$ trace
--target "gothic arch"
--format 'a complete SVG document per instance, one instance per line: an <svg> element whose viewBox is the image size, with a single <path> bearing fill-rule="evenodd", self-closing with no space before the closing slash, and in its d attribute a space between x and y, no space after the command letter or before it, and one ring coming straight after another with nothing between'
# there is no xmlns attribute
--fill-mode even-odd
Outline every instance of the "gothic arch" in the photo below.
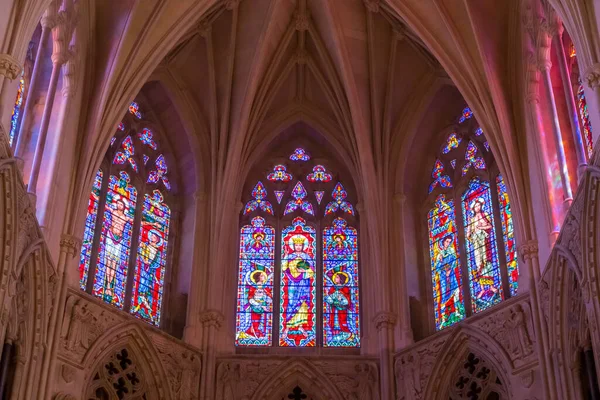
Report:
<svg viewBox="0 0 600 400"><path fill-rule="evenodd" d="M508 395L511 399L511 382L509 378L513 369L510 360L505 351L489 336L473 327L464 325L460 330L450 337L443 347L444 349L437 358L437 362L432 371L424 393L423 399L435 399L444 400L448 398L448 388L455 383L452 380L457 370L462 367L470 353L485 360L493 369L498 376Z"/></svg>
<svg viewBox="0 0 600 400"><path fill-rule="evenodd" d="M324 398L330 400L343 400L344 398L337 388L335 384L328 378L313 364L310 361L302 359L294 359L285 368L276 371L265 379L260 387L249 400L279 400L286 397L295 386L300 386L309 396L309 400L311 395L315 398Z"/></svg>
<svg viewBox="0 0 600 400"><path fill-rule="evenodd" d="M168 384L169 380L153 344L138 325L134 322L124 322L108 330L92 344L82 360L85 372L84 381L86 382L81 398L86 398L90 389L99 384L94 382L98 368L115 354L126 348L132 366L136 366L136 371L140 371L144 380L143 385L146 390L147 400L170 400L172 396Z"/></svg>

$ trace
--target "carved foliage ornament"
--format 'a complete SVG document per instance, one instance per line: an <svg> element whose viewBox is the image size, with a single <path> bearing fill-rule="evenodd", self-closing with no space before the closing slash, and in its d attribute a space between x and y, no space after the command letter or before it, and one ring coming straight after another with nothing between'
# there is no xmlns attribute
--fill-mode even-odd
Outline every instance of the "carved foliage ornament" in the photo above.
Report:
<svg viewBox="0 0 600 400"><path fill-rule="evenodd" d="M15 58L8 54L0 54L0 74L6 77L11 80L16 79L22 72L23 68L19 62Z"/></svg>

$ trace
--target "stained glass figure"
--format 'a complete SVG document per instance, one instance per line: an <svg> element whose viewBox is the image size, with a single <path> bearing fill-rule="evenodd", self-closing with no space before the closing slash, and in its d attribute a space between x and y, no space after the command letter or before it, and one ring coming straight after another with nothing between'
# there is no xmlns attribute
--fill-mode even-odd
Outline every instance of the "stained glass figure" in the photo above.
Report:
<svg viewBox="0 0 600 400"><path fill-rule="evenodd" d="M438 186L442 188L448 188L453 187L449 176L444 174L444 166L442 162L438 159L434 164L431 177L432 176L433 180L429 187L429 194Z"/></svg>
<svg viewBox="0 0 600 400"><path fill-rule="evenodd" d="M354 215L354 211L353 207L349 202L345 200L347 196L347 193L339 181L333 189L332 196L334 200L328 203L325 210L325 215L327 215L335 212L339 209L351 215Z"/></svg>
<svg viewBox="0 0 600 400"><path fill-rule="evenodd" d="M468 187L462 196L462 205L466 245L466 256L470 279L470 286L473 310L475 313L486 309L502 300L503 296L499 263L498 257L490 188L489 183L474 177L469 183Z"/></svg>
<svg viewBox="0 0 600 400"><path fill-rule="evenodd" d="M454 160L450 160L452 161L450 162L453 169L457 168L456 167L456 159L452 159Z"/></svg>
<svg viewBox="0 0 600 400"><path fill-rule="evenodd" d="M475 169L485 169L486 165L483 158L477 156L478 150L477 146L475 145L473 141L470 141L467 147L465 154L465 159L466 161L462 169L462 174L464 177L471 167Z"/></svg>
<svg viewBox="0 0 600 400"><path fill-rule="evenodd" d="M324 191L315 191L314 194L318 204L320 205L324 196Z"/></svg>
<svg viewBox="0 0 600 400"><path fill-rule="evenodd" d="M272 204L266 199L267 193L266 189L260 180L255 186L252 192L253 199L248 202L245 207L244 212L244 216L258 209L273 215L274 214Z"/></svg>
<svg viewBox="0 0 600 400"><path fill-rule="evenodd" d="M317 166L313 167L313 172L307 175L307 180L310 182L330 182L332 179L332 175L326 171L325 167L321 165L315 165Z"/></svg>
<svg viewBox="0 0 600 400"><path fill-rule="evenodd" d="M286 166L284 165L279 164L274 167L273 172L272 172L267 175L267 179L270 181L276 182L274 181L288 182L292 179L292 175L287 172L286 171Z"/></svg>
<svg viewBox="0 0 600 400"><path fill-rule="evenodd" d="M516 241L515 241L511 207L507 189L504 181L502 175L498 175L496 179L501 220L503 239L507 265L507 270L511 297L517 295L519 273L517 251Z"/></svg>
<svg viewBox="0 0 600 400"><path fill-rule="evenodd" d="M439 195L436 199L434 207L428 212L428 229L433 291L434 308L436 329L440 330L460 321L466 317L462 288L462 281L458 241L455 216L455 206L453 200L446 201L445 195Z"/></svg>
<svg viewBox="0 0 600 400"><path fill-rule="evenodd" d="M491 151L490 150L490 147L488 142L486 140L483 144L487 152Z"/></svg>
<svg viewBox="0 0 600 400"><path fill-rule="evenodd" d="M305 199L307 196L307 192L306 190L300 181L298 181L291 193L293 200L289 200L284 211L284 215L290 214L298 209L300 209L307 214L314 215L314 210L312 204Z"/></svg>
<svg viewBox="0 0 600 400"><path fill-rule="evenodd" d="M118 178L112 174L109 178L108 189L106 196L106 201L95 276L94 281L93 294L107 302L120 308L124 306L126 280L131 243L131 238L137 198L137 191L130 183L130 177L126 172L121 171Z"/></svg>
<svg viewBox="0 0 600 400"><path fill-rule="evenodd" d="M272 342L273 300L273 282L275 243L275 232L274 228L266 224L264 219L260 217L254 217L249 225L242 227L240 234L237 305L236 322L236 346L270 346Z"/></svg>
<svg viewBox="0 0 600 400"><path fill-rule="evenodd" d="M118 126L118 130L123 131L125 131L125 126L123 122L120 122Z"/></svg>
<svg viewBox="0 0 600 400"><path fill-rule="evenodd" d="M580 83L577 94L578 108L580 116L582 123L583 132L583 136L588 155L588 159L592 158L593 148L593 142L591 122L590 120L587 103L586 99L583 85Z"/></svg>
<svg viewBox="0 0 600 400"><path fill-rule="evenodd" d="M473 117L473 113L470 107L465 107L467 108L464 108L459 119L459 123L462 123L467 120Z"/></svg>
<svg viewBox="0 0 600 400"><path fill-rule="evenodd" d="M144 154L143 157L143 162L145 166L149 160L149 157L148 156Z"/></svg>
<svg viewBox="0 0 600 400"><path fill-rule="evenodd" d="M19 123L19 118L21 113L21 109L23 100L25 81L22 73L20 79L14 106L12 113L11 120L11 126L9 134L9 146L12 146L13 141L16 134Z"/></svg>
<svg viewBox="0 0 600 400"><path fill-rule="evenodd" d="M159 190L154 190L152 195L146 194L144 200L139 237L133 292L130 312L137 317L146 320L156 326L160 326L161 309L164 286L164 277L166 265L170 218L171 212L169 208L164 202L164 198Z"/></svg>
<svg viewBox="0 0 600 400"><path fill-rule="evenodd" d="M315 304L316 294L316 281L315 277L316 269L316 232L314 228L306 224L305 220L300 217L296 217L290 226L283 229L282 234L281 249L282 259L281 263L280 322L279 345L285 347L313 347L316 343L316 308Z"/></svg>
<svg viewBox="0 0 600 400"><path fill-rule="evenodd" d="M307 154L303 148L296 148L289 158L293 161L309 161L311 157Z"/></svg>
<svg viewBox="0 0 600 400"><path fill-rule="evenodd" d="M144 144L148 146L153 150L157 150L157 145L153 138L153 134L151 130L145 127L142 131L137 134L139 140Z"/></svg>
<svg viewBox="0 0 600 400"><path fill-rule="evenodd" d="M138 171L137 163L133 157L135 152L131 136L127 136L123 141L121 145L123 151L118 151L115 155L113 162L115 164L125 164L125 162L129 162L130 165L135 172L139 172Z"/></svg>
<svg viewBox="0 0 600 400"><path fill-rule="evenodd" d="M132 102L129 107L129 112L133 115L140 119L142 118L142 115L140 111L139 110L139 106L136 102Z"/></svg>
<svg viewBox="0 0 600 400"><path fill-rule="evenodd" d="M166 175L168 170L165 158L163 154L160 154L155 161L156 170L151 170L148 176L147 183L157 183L162 180L163 184L164 184L166 189L168 190L172 189L170 183Z"/></svg>
<svg viewBox="0 0 600 400"><path fill-rule="evenodd" d="M282 199L284 194L285 194L285 191L274 191L276 199L279 205L280 204L281 204Z"/></svg>
<svg viewBox="0 0 600 400"><path fill-rule="evenodd" d="M458 148L462 140L457 134L456 132L452 132L448 137L445 145L442 151L445 154L449 153L452 150Z"/></svg>
<svg viewBox="0 0 600 400"><path fill-rule="evenodd" d="M103 176L103 172L99 169L96 174L88 202L88 206L83 237L82 244L82 248L80 256L79 270L80 280L80 286L82 290L86 290L89 267L91 258L92 247L95 231L99 201Z"/></svg>
<svg viewBox="0 0 600 400"><path fill-rule="evenodd" d="M348 226L345 220L341 218L336 218L331 226L324 229L323 234L323 346L334 347L358 347L360 343L358 256L357 230Z"/></svg>

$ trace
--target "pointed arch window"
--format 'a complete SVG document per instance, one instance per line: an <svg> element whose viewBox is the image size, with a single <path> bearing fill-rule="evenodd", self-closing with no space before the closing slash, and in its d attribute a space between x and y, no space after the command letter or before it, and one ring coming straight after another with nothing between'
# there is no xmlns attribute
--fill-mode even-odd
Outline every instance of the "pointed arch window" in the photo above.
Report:
<svg viewBox="0 0 600 400"><path fill-rule="evenodd" d="M119 125L100 168L96 174L89 199L79 267L81 289L120 309L127 311L137 317L157 326L161 325L161 311L164 295L164 284L169 258L169 249L173 202L166 158L152 130L145 125L139 105L133 101L123 121Z"/></svg>
<svg viewBox="0 0 600 400"><path fill-rule="evenodd" d="M18 131L21 120L21 114L23 102L25 91L25 80L24 73L22 73L20 78L15 101L11 117L9 136L9 146L12 146L15 137Z"/></svg>
<svg viewBox="0 0 600 400"><path fill-rule="evenodd" d="M347 191L334 173L321 164L312 164L311 158L303 148L296 148L288 158L291 162L271 166L271 170L264 175L266 184L260 181L250 188L241 219L238 276L236 331L236 346L318 347L358 347L360 343L359 267L357 217Z"/></svg>
<svg viewBox="0 0 600 400"><path fill-rule="evenodd" d="M517 293L519 276L515 238L508 189L489 149L489 145L471 110L467 107L461 114L456 125L450 130L434 163L428 198L427 218L435 326L438 330L452 325L470 315L484 310Z"/></svg>

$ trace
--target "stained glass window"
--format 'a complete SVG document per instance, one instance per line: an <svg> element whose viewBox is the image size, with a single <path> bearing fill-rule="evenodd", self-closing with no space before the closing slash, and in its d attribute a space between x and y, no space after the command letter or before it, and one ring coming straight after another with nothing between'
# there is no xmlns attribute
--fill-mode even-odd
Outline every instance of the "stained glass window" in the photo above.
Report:
<svg viewBox="0 0 600 400"><path fill-rule="evenodd" d="M266 200L267 192L262 182L259 181L255 186L252 192L253 199L248 202L245 207L244 214L248 214L258 209L273 215L273 208L270 202Z"/></svg>
<svg viewBox="0 0 600 400"><path fill-rule="evenodd" d="M458 148L462 140L457 134L456 132L452 132L448 137L445 145L442 151L444 155L448 153L452 150Z"/></svg>
<svg viewBox="0 0 600 400"><path fill-rule="evenodd" d="M349 227L344 219L336 218L331 226L324 229L323 234L323 345L333 347L358 347L360 342L359 305L358 247L356 229Z"/></svg>
<svg viewBox="0 0 600 400"><path fill-rule="evenodd" d="M432 276L434 315L436 329L443 329L473 314L484 310L517 293L519 273L511 206L506 185L493 158L492 150L471 110L467 107L463 111L459 119L460 126L455 126L456 132L446 138L434 164L428 199L432 205L427 217L429 237L429 247ZM460 147L459 136L466 142L464 163L460 165L453 152ZM448 176L444 166L449 163L452 168ZM477 170L476 174L467 174L473 170ZM502 282L507 275L508 282Z"/></svg>
<svg viewBox="0 0 600 400"><path fill-rule="evenodd" d="M466 245L466 256L470 277L470 284L473 312L479 312L499 302L503 299L500 269L499 265L490 186L488 182L483 181L475 176L470 182L462 197L462 205Z"/></svg>
<svg viewBox="0 0 600 400"><path fill-rule="evenodd" d="M330 182L332 179L332 175L326 171L325 167L321 165L317 165L313 168L313 172L307 175L307 180L310 182Z"/></svg>
<svg viewBox="0 0 600 400"><path fill-rule="evenodd" d="M463 110L459 119L459 123L462 123L469 119L473 117L473 113L470 107L465 107Z"/></svg>
<svg viewBox="0 0 600 400"><path fill-rule="evenodd" d="M465 159L466 161L463 167L462 172L463 177L469 170L472 166L475 169L485 169L486 165L484 159L481 157L477 156L478 150L477 146L475 145L473 141L470 141L467 147L465 154Z"/></svg>
<svg viewBox="0 0 600 400"><path fill-rule="evenodd" d="M12 146L13 141L18 129L19 121L23 99L24 92L25 82L24 78L22 74L20 79L13 111L12 110L11 123L10 121L11 126L9 134L9 146Z"/></svg>
<svg viewBox="0 0 600 400"><path fill-rule="evenodd" d="M118 151L115 155L113 163L118 164L125 164L125 162L129 162L130 165L135 172L138 172L137 164L133 156L135 152L131 136L127 136L123 141L121 145L123 151Z"/></svg>
<svg viewBox="0 0 600 400"><path fill-rule="evenodd" d="M428 214L428 229L433 291L434 308L436 329L443 329L463 319L466 315L462 289L462 280L456 224L454 200L446 200L445 195L440 195L435 199L435 204Z"/></svg>
<svg viewBox="0 0 600 400"><path fill-rule="evenodd" d="M593 149L593 142L591 122L589 116L588 108L583 85L580 83L577 94L578 107L583 129L583 135L588 155L588 159L592 157Z"/></svg>
<svg viewBox="0 0 600 400"><path fill-rule="evenodd" d="M315 191L314 193L318 204L320 205L324 196L324 191Z"/></svg>
<svg viewBox="0 0 600 400"><path fill-rule="evenodd" d="M124 304L129 255L131 247L132 236L132 229L134 220L137 195L136 189L130 185L130 176L122 170L118 177L110 175L103 220L101 238L94 283L93 293L107 302L121 308Z"/></svg>
<svg viewBox="0 0 600 400"><path fill-rule="evenodd" d="M299 209L308 214L313 215L314 211L312 204L305 199L307 196L307 192L306 190L300 181L298 181L291 193L293 199L288 202L285 209L284 214L285 215L289 214Z"/></svg>
<svg viewBox="0 0 600 400"><path fill-rule="evenodd" d="M276 181L287 182L291 181L292 177L292 175L287 172L286 171L286 167L287 166L279 164L281 165L276 165L271 173L267 175L267 179L270 181Z"/></svg>
<svg viewBox="0 0 600 400"><path fill-rule="evenodd" d="M272 342L273 300L273 280L275 245L275 232L274 228L266 224L264 219L260 217L254 217L250 224L242 227L240 236L238 280L236 326L236 345L249 346L270 346Z"/></svg>
<svg viewBox="0 0 600 400"><path fill-rule="evenodd" d="M139 106L136 102L132 102L129 107L129 112L133 115L139 119L143 118L142 117L142 115L140 111L139 110Z"/></svg>
<svg viewBox="0 0 600 400"><path fill-rule="evenodd" d="M433 180L429 187L429 194L438 186L442 188L448 188L453 187L449 176L444 174L444 165L439 159L434 163L434 167L432 171L432 176Z"/></svg>
<svg viewBox="0 0 600 400"><path fill-rule="evenodd" d="M296 148L289 158L293 161L309 161L310 157L303 148Z"/></svg>
<svg viewBox="0 0 600 400"><path fill-rule="evenodd" d="M496 179L497 188L503 238L507 267L509 285L511 297L517 295L519 273L517 252L514 234L511 206L506 186L502 175L498 175Z"/></svg>
<svg viewBox="0 0 600 400"><path fill-rule="evenodd" d="M274 191L276 198L278 204L281 204L282 199L284 194L285 194L285 191Z"/></svg>
<svg viewBox="0 0 600 400"><path fill-rule="evenodd" d="M153 139L153 134L151 130L147 128L143 128L142 132L138 133L138 137L141 142L149 147L154 150L157 150L157 145L155 141Z"/></svg>
<svg viewBox="0 0 600 400"><path fill-rule="evenodd" d="M164 202L164 198L159 190L154 190L152 196L145 194L138 243L138 248L132 301L130 310L132 314L157 326L160 322L162 300L163 296L164 278L167 256L170 216L171 212L169 208Z"/></svg>
<svg viewBox="0 0 600 400"><path fill-rule="evenodd" d="M354 215L354 210L352 205L346 200L347 193L339 181L332 192L332 196L334 200L327 204L325 211L325 215L331 214L335 212L339 209L351 215Z"/></svg>
<svg viewBox="0 0 600 400"><path fill-rule="evenodd" d="M161 311L164 293L164 283L167 264L171 210L168 204L170 202L156 186L162 182L166 189L170 189L165 156L159 153L148 170L138 169L135 146L159 150L151 131L144 129L137 137L142 143L125 132L125 124L135 118L142 118L139 108L134 101L128 111L134 116L125 115L110 143L117 148L107 152L104 162L109 169L97 172L89 199L79 267L81 290L87 290L104 301L156 326L161 325ZM129 166L137 173L149 172L147 177L143 177L138 181L143 185L136 189L129 174ZM145 166L152 159L145 154L137 154ZM142 204L137 204L139 195Z"/></svg>
<svg viewBox="0 0 600 400"><path fill-rule="evenodd" d="M103 175L102 171L98 170L96 175L94 181L88 202L88 206L83 237L82 244L82 248L80 256L79 272L80 276L80 286L82 290L86 290L87 280L95 231L99 201L101 190Z"/></svg>
<svg viewBox="0 0 600 400"><path fill-rule="evenodd" d="M296 217L290 226L283 229L281 237L281 273L279 341L280 346L287 347L311 347L316 346L316 232L314 228L306 224L305 220L300 217Z"/></svg>

